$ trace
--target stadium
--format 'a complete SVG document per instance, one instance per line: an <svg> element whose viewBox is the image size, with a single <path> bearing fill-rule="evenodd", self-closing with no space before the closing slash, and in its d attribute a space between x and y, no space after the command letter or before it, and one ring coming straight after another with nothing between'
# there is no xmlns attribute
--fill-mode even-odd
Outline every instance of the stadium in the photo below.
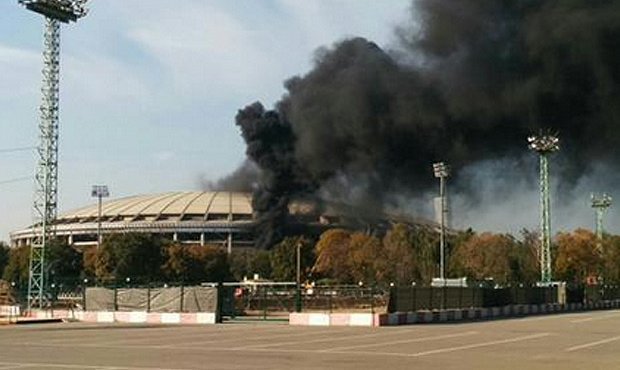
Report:
<svg viewBox="0 0 620 370"><path fill-rule="evenodd" d="M252 208L252 193L220 191L184 191L130 196L102 202L100 219L98 203L61 213L54 224L56 236L66 239L69 245L77 247L93 246L97 244L98 227L100 226L102 236L118 233L132 232L156 234L170 240L185 244L223 246L229 252L236 248L254 247L256 222L256 214ZM384 215L368 220L352 209L341 206L330 206L320 211L314 202L297 200L289 205L290 226L296 230L317 235L323 230L334 227L345 227L364 230L386 230L394 221L436 228L436 223L423 219L415 219ZM24 229L12 232L10 238L12 247L30 245L39 228L34 225Z"/></svg>
<svg viewBox="0 0 620 370"><path fill-rule="evenodd" d="M77 247L82 246L96 245L99 220L102 235L127 232L152 233L178 242L205 245L212 244L226 246L229 251L234 247L247 247L253 244L253 228L255 223L251 201L251 194L246 193L202 191L204 192L172 192L131 196L103 202L101 206L101 219L97 203L61 214L54 225L56 236L66 238L69 244ZM33 226L10 233L12 247L17 247L30 244L38 228Z"/></svg>

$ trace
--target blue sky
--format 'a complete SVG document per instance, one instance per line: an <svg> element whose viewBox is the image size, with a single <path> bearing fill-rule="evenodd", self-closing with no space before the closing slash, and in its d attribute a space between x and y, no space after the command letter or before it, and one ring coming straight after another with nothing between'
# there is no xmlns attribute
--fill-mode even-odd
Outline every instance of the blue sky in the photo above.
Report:
<svg viewBox="0 0 620 370"><path fill-rule="evenodd" d="M200 189L201 179L214 180L236 168L244 156L244 145L234 124L236 110L258 99L269 107L284 93L282 82L288 77L305 72L310 68L314 49L349 36L364 36L383 46L392 43L392 29L407 17L410 0L234 0L93 0L87 17L75 24L62 27L59 181L60 212L91 203L90 188L92 184L107 183L113 197L162 191ZM35 151L3 153L3 149L36 146L42 63L42 17L19 6L17 0L2 0L0 4L0 203L0 240L9 241L8 233L32 223L33 181L2 182L35 174Z"/></svg>

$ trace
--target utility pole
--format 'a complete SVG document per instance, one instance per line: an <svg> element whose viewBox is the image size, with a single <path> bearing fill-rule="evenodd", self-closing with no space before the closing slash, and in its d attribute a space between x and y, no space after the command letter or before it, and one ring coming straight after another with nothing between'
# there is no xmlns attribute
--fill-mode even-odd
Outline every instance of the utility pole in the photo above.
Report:
<svg viewBox="0 0 620 370"><path fill-rule="evenodd" d="M28 297L28 309L44 306L45 272L45 250L55 231L53 225L57 215L58 171L58 132L60 45L60 22L66 23L73 22L86 15L87 11L85 7L86 0L19 0L20 4L32 11L41 14L45 17L42 99L40 110L39 137L40 141L38 148L39 157L35 175L36 187L33 208L33 213L35 217L35 236L31 243L29 270Z"/></svg>
<svg viewBox="0 0 620 370"><path fill-rule="evenodd" d="M546 284L550 283L552 278L551 261L551 236L550 213L551 211L550 202L548 156L559 150L559 138L551 134L539 134L541 135L528 137L528 148L539 154L539 160L540 204L540 254L541 276L541 283Z"/></svg>
<svg viewBox="0 0 620 370"><path fill-rule="evenodd" d="M443 162L433 163L434 176L440 180L439 196L440 206L440 278L444 284L445 282L445 233L445 226L447 213L446 190L446 178L449 177L450 167Z"/></svg>

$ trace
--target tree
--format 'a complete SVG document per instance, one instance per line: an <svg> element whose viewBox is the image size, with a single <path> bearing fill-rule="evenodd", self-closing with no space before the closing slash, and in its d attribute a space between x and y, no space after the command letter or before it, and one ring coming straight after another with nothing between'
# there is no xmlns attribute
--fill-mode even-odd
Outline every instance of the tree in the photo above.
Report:
<svg viewBox="0 0 620 370"><path fill-rule="evenodd" d="M463 276L479 281L490 278L495 282L500 284L504 284L512 280L511 258L516 242L512 236L507 234L494 234L486 232L478 235L474 235L465 242L461 244L457 245L450 259L450 265L451 269L456 275Z"/></svg>
<svg viewBox="0 0 620 370"><path fill-rule="evenodd" d="M377 237L359 232L351 234L349 245L348 257L350 261L351 271L351 275L355 281L373 284L377 284L384 281L384 272L381 268L381 262L385 258L382 254L382 247L381 242Z"/></svg>
<svg viewBox="0 0 620 370"><path fill-rule="evenodd" d="M617 284L620 283L620 236L616 235L605 235L603 245L603 254L604 262L603 278L606 283L613 283Z"/></svg>
<svg viewBox="0 0 620 370"><path fill-rule="evenodd" d="M383 254L384 258L380 261L383 266L380 266L383 278L387 281L399 284L409 284L419 278L418 263L413 243L413 238L411 230L407 225L399 223L395 225L388 231L383 239Z"/></svg>
<svg viewBox="0 0 620 370"><path fill-rule="evenodd" d="M83 269L83 258L81 253L64 241L64 239L54 239L46 246L46 260L45 265L46 273L50 282L56 282L61 283L65 282L70 283L76 283L80 277Z"/></svg>
<svg viewBox="0 0 620 370"><path fill-rule="evenodd" d="M265 250L252 250L248 249L238 251L234 249L228 257L231 272L237 281L241 281L244 277L248 278L252 278L254 274L258 274L261 278L271 278L272 272L270 257L270 252Z"/></svg>
<svg viewBox="0 0 620 370"><path fill-rule="evenodd" d="M314 261L314 254L312 248L312 244L310 240L302 236L287 237L275 246L271 252L270 258L272 273L272 278L277 281L296 281L297 267L297 248L300 247L300 268L301 266L300 277L301 281L307 280L311 271Z"/></svg>
<svg viewBox="0 0 620 370"><path fill-rule="evenodd" d="M116 234L106 237L97 252L96 271L97 278L101 280L120 280L128 277L134 280L151 281L156 280L161 278L160 268L163 262L162 251L164 244L163 240L159 237L147 234L131 233L124 234Z"/></svg>
<svg viewBox="0 0 620 370"><path fill-rule="evenodd" d="M0 277L4 275L3 274L4 270L8 263L10 254L10 250L8 246L4 242L0 242Z"/></svg>
<svg viewBox="0 0 620 370"><path fill-rule="evenodd" d="M226 253L218 247L193 245L185 246L177 243L164 246L164 262L162 266L162 270L164 277L170 281L181 281L185 283L216 282L231 280L231 275Z"/></svg>
<svg viewBox="0 0 620 370"><path fill-rule="evenodd" d="M187 280L187 272L190 257L186 247L175 243L164 247L164 263L162 266L162 271L167 281L180 281Z"/></svg>
<svg viewBox="0 0 620 370"><path fill-rule="evenodd" d="M10 249L8 261L3 273L3 279L9 282L15 282L17 286L22 289L26 288L28 284L29 270L30 246L21 246L21 247Z"/></svg>
<svg viewBox="0 0 620 370"><path fill-rule="evenodd" d="M596 235L590 231L585 229L578 229L571 233L558 233L555 239L555 243L557 247L557 256L555 260L555 278L577 283L583 283L588 276L598 276L602 270L603 262L602 256L597 247Z"/></svg>
<svg viewBox="0 0 620 370"><path fill-rule="evenodd" d="M91 279L96 277L96 273L98 256L98 250L96 246L88 246L83 249L82 253L83 261L82 260L83 266L83 277Z"/></svg>
<svg viewBox="0 0 620 370"><path fill-rule="evenodd" d="M521 240L514 246L511 258L512 281L527 284L533 284L540 279L540 264L538 254L540 243L539 233L523 229L521 232Z"/></svg>
<svg viewBox="0 0 620 370"><path fill-rule="evenodd" d="M438 276L439 267L439 255L438 251L439 247L439 233L423 228L417 228L412 231L411 237L413 246L415 251L415 256L417 263L417 280L421 281L424 284L430 284L432 278Z"/></svg>
<svg viewBox="0 0 620 370"><path fill-rule="evenodd" d="M343 283L349 283L354 282L351 272L351 266L349 258L349 246L351 239L351 233L343 229L332 229L326 231L320 236L319 240L315 246L316 261L313 268L313 271L325 277L329 277Z"/></svg>

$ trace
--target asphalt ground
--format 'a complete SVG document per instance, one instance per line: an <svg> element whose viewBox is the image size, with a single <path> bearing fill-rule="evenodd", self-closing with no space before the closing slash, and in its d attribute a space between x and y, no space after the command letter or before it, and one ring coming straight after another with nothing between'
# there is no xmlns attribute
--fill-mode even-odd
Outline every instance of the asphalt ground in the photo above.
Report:
<svg viewBox="0 0 620 370"><path fill-rule="evenodd" d="M620 310L538 316L516 319L454 324L435 324L372 328L336 327L294 327L278 324L229 324L198 326L110 325L75 323L0 326L0 370L81 369L89 370L236 369L478 369L620 369Z"/></svg>

